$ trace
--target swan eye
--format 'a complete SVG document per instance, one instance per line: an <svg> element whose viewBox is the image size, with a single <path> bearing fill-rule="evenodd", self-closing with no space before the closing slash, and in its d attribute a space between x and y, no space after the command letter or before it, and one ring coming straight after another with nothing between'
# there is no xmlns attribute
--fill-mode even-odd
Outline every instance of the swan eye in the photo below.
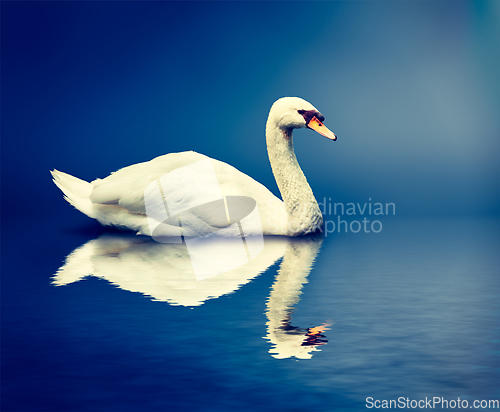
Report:
<svg viewBox="0 0 500 412"><path fill-rule="evenodd" d="M320 115L322 114L315 110L307 110L309 111L303 110L298 110L298 113L302 115L303 116L307 126L313 117L315 117L319 120L322 121L324 120L324 116Z"/></svg>

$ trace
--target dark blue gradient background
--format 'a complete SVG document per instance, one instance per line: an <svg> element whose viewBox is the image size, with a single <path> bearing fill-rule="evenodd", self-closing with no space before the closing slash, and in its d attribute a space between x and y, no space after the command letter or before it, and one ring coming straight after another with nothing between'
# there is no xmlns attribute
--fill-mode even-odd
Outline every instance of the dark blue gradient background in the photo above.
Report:
<svg viewBox="0 0 500 412"><path fill-rule="evenodd" d="M326 117L326 123L340 138L335 144L306 129L295 132L297 156L319 200L325 197L344 202L395 202L398 215L493 215L500 209L499 180L500 114L500 14L497 2L72 2L2 2L2 211L12 219L32 214L34 198L38 215L49 217L71 212L50 180L48 169L56 168L87 180L105 176L121 167L171 152L194 150L236 166L277 193L266 155L264 127L270 105L280 96L300 96L313 103Z"/></svg>
<svg viewBox="0 0 500 412"><path fill-rule="evenodd" d="M500 2L420 1L132 2L1 1L1 147L3 411L24 411L275 410L362 410L365 396L382 396L389 386L414 396L499 396L493 377L498 378L498 367L464 371L467 362L477 369L498 361L498 312L498 227L487 223L500 215ZM72 250L103 232L98 225L68 205L51 180L49 170L55 168L89 181L125 166L171 152L193 150L232 164L279 195L267 157L264 130L271 103L281 96L300 96L322 111L327 126L339 136L334 143L309 130L295 131L295 151L318 201L395 203L396 214L379 237L327 238L309 293L304 295L306 324L325 321L332 312L341 318L324 352L309 363L278 362L266 352L264 306L277 266L230 297L218 299L196 311L160 304L94 279L55 289L49 279ZM432 225L414 234L398 223L402 218L482 219L480 226L447 224L432 244ZM384 281L400 294L383 295ZM378 276L395 261L392 276Z"/></svg>

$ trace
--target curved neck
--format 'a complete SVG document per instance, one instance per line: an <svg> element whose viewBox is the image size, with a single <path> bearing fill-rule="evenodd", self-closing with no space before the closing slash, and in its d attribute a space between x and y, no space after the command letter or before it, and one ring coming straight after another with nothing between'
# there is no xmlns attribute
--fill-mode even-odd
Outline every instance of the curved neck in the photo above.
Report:
<svg viewBox="0 0 500 412"><path fill-rule="evenodd" d="M270 115L266 127L266 140L269 157L273 173L284 202L288 217L288 235L293 236L298 236L315 232L322 226L323 222L322 216L315 198L306 178L299 165L294 152L293 143L292 129L280 129Z"/></svg>

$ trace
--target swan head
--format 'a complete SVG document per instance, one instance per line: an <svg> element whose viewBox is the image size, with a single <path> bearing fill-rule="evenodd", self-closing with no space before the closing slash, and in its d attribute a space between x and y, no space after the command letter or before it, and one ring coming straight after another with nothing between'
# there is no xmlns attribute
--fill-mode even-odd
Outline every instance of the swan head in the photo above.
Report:
<svg viewBox="0 0 500 412"><path fill-rule="evenodd" d="M281 129L285 131L290 129L305 128L311 129L332 140L337 140L336 135L332 132L323 124L324 116L311 104L303 99L296 97L283 97L275 102L271 108L269 116L269 120L271 120Z"/></svg>

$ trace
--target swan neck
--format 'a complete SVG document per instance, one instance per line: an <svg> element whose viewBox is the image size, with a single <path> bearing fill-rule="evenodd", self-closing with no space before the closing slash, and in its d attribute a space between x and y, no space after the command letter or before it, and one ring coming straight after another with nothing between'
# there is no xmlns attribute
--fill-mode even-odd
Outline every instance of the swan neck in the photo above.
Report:
<svg viewBox="0 0 500 412"><path fill-rule="evenodd" d="M304 174L298 163L294 150L293 143L293 129L290 128L286 129L280 128L270 117L266 127L266 138L268 153L273 173L282 197L288 217L288 235L293 236L298 236L319 231L323 223L322 216L315 198Z"/></svg>

